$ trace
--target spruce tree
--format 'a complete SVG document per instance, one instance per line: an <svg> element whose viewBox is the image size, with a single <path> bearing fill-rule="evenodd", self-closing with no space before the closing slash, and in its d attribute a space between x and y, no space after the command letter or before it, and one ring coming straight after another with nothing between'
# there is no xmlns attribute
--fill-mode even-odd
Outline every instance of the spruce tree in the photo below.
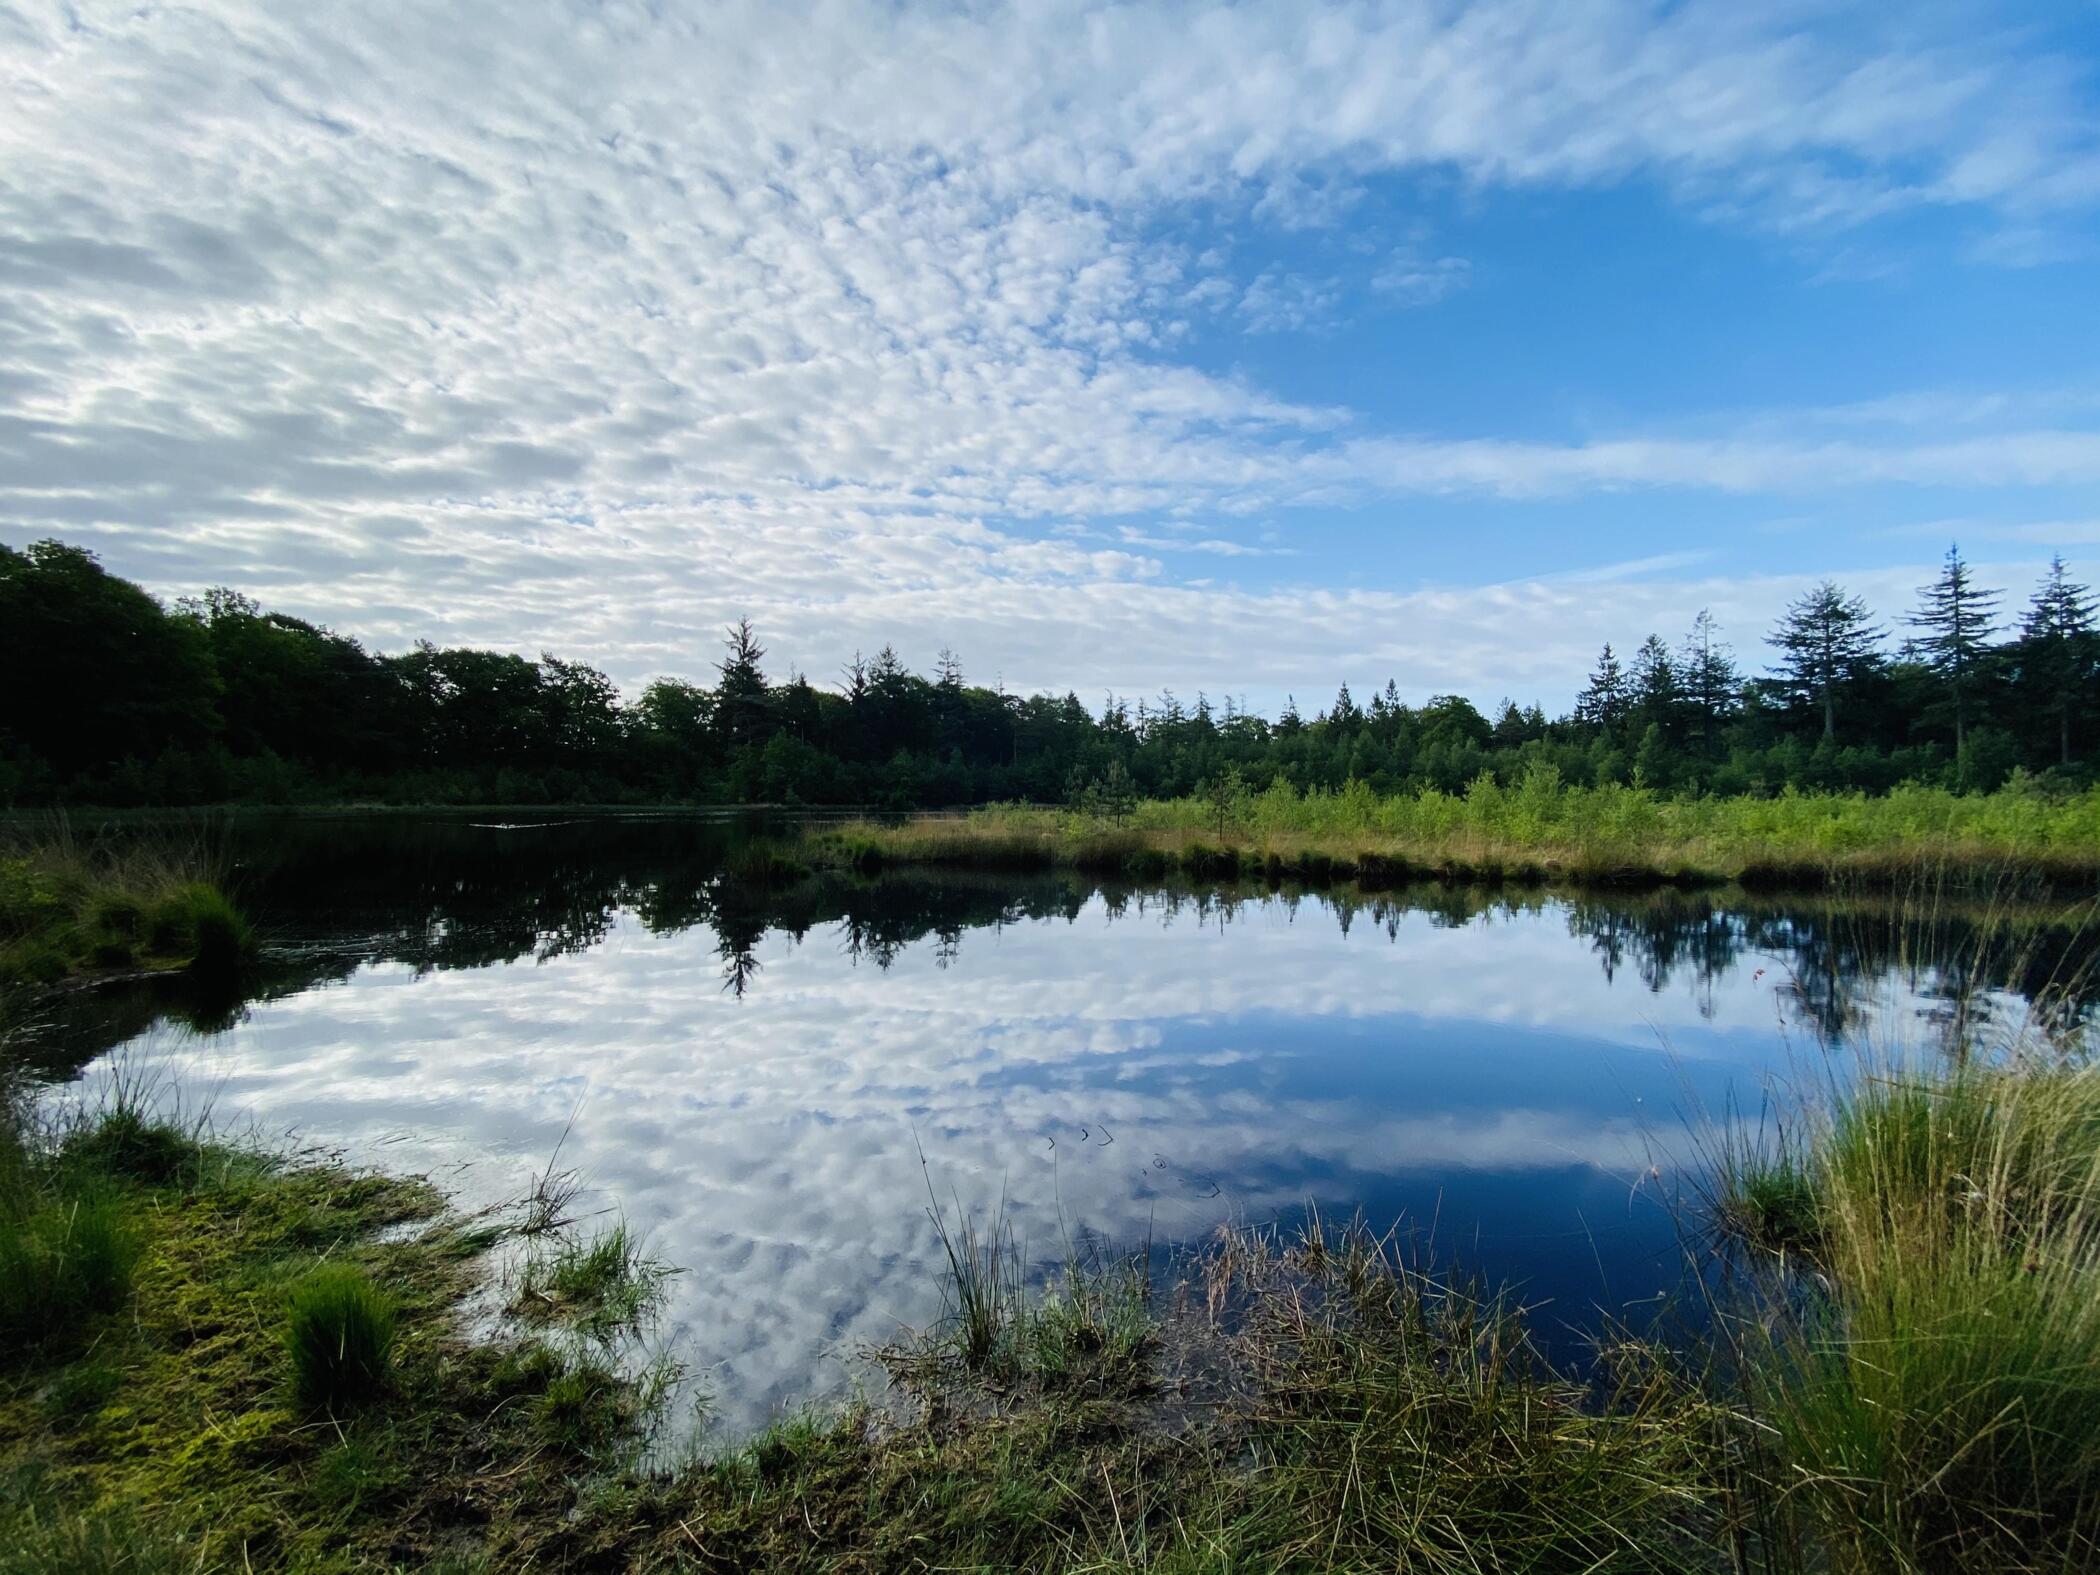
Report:
<svg viewBox="0 0 2100 1575"><path fill-rule="evenodd" d="M1957 766L1966 759L1966 723L1984 675L1990 649L1988 642L2000 593L1977 588L1956 546L1950 546L1940 577L1930 586L1920 588L1921 605L1908 621L1923 632L1914 641L1916 653L1946 688L1954 720Z"/></svg>
<svg viewBox="0 0 2100 1575"><path fill-rule="evenodd" d="M1742 681L1729 648L1718 639L1718 629L1709 610L1700 609L1680 651L1676 672L1700 742L1711 751L1722 723L1735 709Z"/></svg>
<svg viewBox="0 0 2100 1575"><path fill-rule="evenodd" d="M1837 702L1840 691L1881 666L1877 643L1885 631L1872 623L1863 598L1846 595L1835 583L1826 580L1790 605L1768 639L1783 655L1775 676L1799 701L1815 705L1822 713L1824 739L1835 739Z"/></svg>
<svg viewBox="0 0 2100 1575"><path fill-rule="evenodd" d="M1626 718L1629 705L1629 692L1623 668L1611 645L1607 642L1602 649L1597 668L1577 700L1574 713L1577 720L1608 733L1616 730Z"/></svg>
<svg viewBox="0 0 2100 1575"><path fill-rule="evenodd" d="M1652 632L1638 649L1632 664L1630 679L1629 709L1636 721L1636 732L1654 727L1666 744L1673 739L1680 725L1683 697L1679 675L1666 647Z"/></svg>
<svg viewBox="0 0 2100 1575"><path fill-rule="evenodd" d="M767 708L767 684L760 664L765 654L747 617L740 619L725 635L728 657L716 666L721 679L717 688L714 715L732 746L748 746L759 743Z"/></svg>
<svg viewBox="0 0 2100 1575"><path fill-rule="evenodd" d="M2095 638L2093 601L2088 587L2071 582L2061 555L2052 557L2050 568L2035 593L2022 625L2021 679L2023 688L2031 688L2039 702L2038 709L2056 723L2059 764L2070 765L2073 723L2089 705L2100 669L2100 639Z"/></svg>

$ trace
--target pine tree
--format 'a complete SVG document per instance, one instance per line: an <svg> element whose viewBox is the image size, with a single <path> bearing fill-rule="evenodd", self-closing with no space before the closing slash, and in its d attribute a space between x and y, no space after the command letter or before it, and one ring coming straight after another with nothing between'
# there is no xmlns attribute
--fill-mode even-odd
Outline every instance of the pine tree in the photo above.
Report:
<svg viewBox="0 0 2100 1575"><path fill-rule="evenodd" d="M1877 670L1881 663L1876 644L1886 631L1872 624L1863 598L1848 596L1833 582L1826 580L1789 606L1768 640L1782 652L1782 662L1774 673L1799 701L1816 705L1822 713L1824 739L1834 739L1838 695L1844 688Z"/></svg>
<svg viewBox="0 0 2100 1575"><path fill-rule="evenodd" d="M1630 696L1623 668L1611 645L1607 642L1601 652L1597 668L1576 702L1574 715L1578 721L1607 732L1615 731L1627 717Z"/></svg>
<svg viewBox="0 0 2100 1575"><path fill-rule="evenodd" d="M1680 652L1677 669L1679 681L1701 743L1711 751L1720 727L1737 705L1742 680L1729 650L1718 638L1718 629L1709 610L1703 608L1696 616Z"/></svg>
<svg viewBox="0 0 2100 1575"><path fill-rule="evenodd" d="M1995 609L2000 593L1977 588L1956 547L1950 546L1939 580L1920 589L1921 605L1908 621L1923 632L1915 641L1915 652L1945 686L1953 711L1957 763L1966 760L1966 723L1987 662Z"/></svg>
<svg viewBox="0 0 2100 1575"><path fill-rule="evenodd" d="M2023 622L2022 681L2039 693L2041 710L2056 721L2060 764L2070 765L2073 723L2090 703L2096 677L2100 677L2100 639L2095 638L2093 601L2088 587L2069 581L2066 565L2058 554L2035 593Z"/></svg>

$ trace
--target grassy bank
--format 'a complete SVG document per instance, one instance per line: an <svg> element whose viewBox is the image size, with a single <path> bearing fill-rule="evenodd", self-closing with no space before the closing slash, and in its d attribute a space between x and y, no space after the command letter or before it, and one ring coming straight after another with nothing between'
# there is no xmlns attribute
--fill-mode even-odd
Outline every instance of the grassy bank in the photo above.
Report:
<svg viewBox="0 0 2100 1575"><path fill-rule="evenodd" d="M578 1234L553 1207L464 1220L423 1182L288 1162L152 1120L134 1103L38 1126L17 1113L0 1154L0 1572L291 1570L929 1570L1832 1572L2080 1570L2100 1554L2100 1315L2094 1281L2100 1103L2090 1071L1998 1067L1863 1087L1826 1117L1781 1177L1793 1208L1760 1223L1763 1298L1728 1305L1718 1350L1696 1356L1614 1334L1577 1373L1549 1368L1508 1300L1423 1274L1361 1229L1222 1236L1164 1290L1133 1260L1081 1253L1040 1287L1001 1228L945 1217L950 1316L876 1356L897 1387L888 1400L787 1418L759 1436L666 1462L646 1450L663 1376L613 1361L610 1334L644 1327L662 1275L623 1229ZM496 1334L466 1332L462 1311L500 1283L511 1317ZM487 1254L515 1230L515 1267L498 1276ZM1773 1176L1743 1165L1730 1208Z"/></svg>
<svg viewBox="0 0 2100 1575"><path fill-rule="evenodd" d="M809 833L801 857L871 869L887 864L943 863L1012 868L1066 866L1145 879L1177 871L1198 878L1356 880L1375 887L1420 878L1567 881L1592 884L1739 883L1755 887L1909 888L1924 871L1998 888L2010 878L2068 893L2100 889L2100 792L2055 798L2017 787L1979 796L1908 787L1883 796L1790 793L1776 798L1676 799L1628 787L1570 788L1544 770L1508 788L1484 777L1463 794L1376 795L1364 786L1300 795L1289 789L1137 803L1121 814L995 807L960 816L860 822Z"/></svg>
<svg viewBox="0 0 2100 1575"><path fill-rule="evenodd" d="M954 1283L977 1301L884 1354L902 1401L786 1419L758 1437L651 1470L642 1461L656 1391L609 1365L585 1315L649 1292L651 1268L623 1240L536 1244L516 1278L512 1333L470 1340L458 1326L495 1230L453 1217L423 1183L285 1163L217 1146L121 1110L12 1144L4 1209L9 1318L0 1352L0 1571L506 1570L1358 1569L1582 1568L1619 1571L1711 1568L1727 1505L1713 1460L1723 1418L1651 1351L1615 1348L1591 1385L1552 1374L1531 1350L1515 1312L1418 1281L1364 1236L1222 1243L1172 1308L1158 1308L1129 1266L1074 1263L1047 1294L1024 1289L1010 1241L965 1236Z"/></svg>
<svg viewBox="0 0 2100 1575"><path fill-rule="evenodd" d="M201 848L193 844L159 845L133 840L117 850L89 851L64 836L25 834L0 845L0 987L55 983L71 976L142 969L190 968L216 976L232 975L254 953L255 939L251 926L230 899Z"/></svg>

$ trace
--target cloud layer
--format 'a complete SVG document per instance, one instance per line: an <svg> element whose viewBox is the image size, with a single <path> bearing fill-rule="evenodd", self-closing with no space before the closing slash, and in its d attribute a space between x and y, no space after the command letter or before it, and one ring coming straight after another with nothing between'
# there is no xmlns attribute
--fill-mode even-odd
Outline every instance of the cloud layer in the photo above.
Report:
<svg viewBox="0 0 2100 1575"><path fill-rule="evenodd" d="M624 681L702 667L726 618L754 612L785 658L824 676L853 646L931 629L1013 684L1289 686L1296 675L1400 672L1417 689L1561 685L1602 635L1546 591L1342 593L1299 553L1290 587L1219 588L1216 566L1288 546L1299 513L1353 507L1369 532L1401 528L1406 499L1540 501L1662 489L1727 498L1869 487L2089 487L2100 480L2093 410L1992 412L1981 424L1814 416L1560 438L1389 430L1343 403L1286 397L1196 347L1233 334L1305 332L1333 307L1332 280L1238 260L1234 239L1320 228L1362 239L1370 294L1408 311L1468 289L1472 266L1414 230L1384 238L1360 218L1366 194L1397 181L1478 194L1645 185L1712 222L1762 234L1822 233L1909 211L1974 210L1996 234L2073 223L2100 195L2100 144L2074 72L2014 37L1832 31L1783 6L1504 3L1456 7L1032 5L918 12L873 5L261 7L208 3L179 7L0 5L0 517L8 540L62 533L169 592L227 581L391 647L422 634L594 658ZM1230 620L1292 621L1310 582L1321 629L1253 662L1210 630ZM1511 664L1465 630L1501 618L1515 596L1554 654ZM1759 627L1785 585L1743 614Z"/></svg>

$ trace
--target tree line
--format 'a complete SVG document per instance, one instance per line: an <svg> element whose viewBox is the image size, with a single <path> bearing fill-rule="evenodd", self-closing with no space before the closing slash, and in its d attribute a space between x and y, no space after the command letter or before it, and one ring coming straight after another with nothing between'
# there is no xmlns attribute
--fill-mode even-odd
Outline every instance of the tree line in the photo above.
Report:
<svg viewBox="0 0 2100 1575"><path fill-rule="evenodd" d="M1752 672L1704 610L1674 645L1651 633L1624 660L1608 644L1568 715L1505 702L1490 717L1456 694L1409 703L1393 681L1361 703L1344 683L1328 708L1307 717L1292 700L1273 721L1230 699L1109 696L1096 712L1072 692L1021 695L967 681L959 657L944 649L932 675L910 672L891 647L851 662L833 686L767 673L765 648L747 620L731 628L710 682L659 677L629 703L603 672L583 662L429 644L390 655L222 588L166 606L74 545L44 540L19 550L0 545L0 660L10 679L0 718L0 803L132 805L231 802L761 802L924 807L1003 799L1116 803L1139 795L1181 796L1230 780L1258 791L1279 779L1301 790L1360 780L1379 790L1460 789L1485 772L1510 781L1542 763L1573 783L1636 782L1662 791L1771 794L1789 787L1882 791L1905 780L1989 790L2017 772L2070 787L2093 780L2100 660L2092 594L2056 559L2017 618L2003 615L2003 592L1980 586L1956 550L1895 631L1838 584L1824 582L1792 604L1767 637L1770 658Z"/></svg>

